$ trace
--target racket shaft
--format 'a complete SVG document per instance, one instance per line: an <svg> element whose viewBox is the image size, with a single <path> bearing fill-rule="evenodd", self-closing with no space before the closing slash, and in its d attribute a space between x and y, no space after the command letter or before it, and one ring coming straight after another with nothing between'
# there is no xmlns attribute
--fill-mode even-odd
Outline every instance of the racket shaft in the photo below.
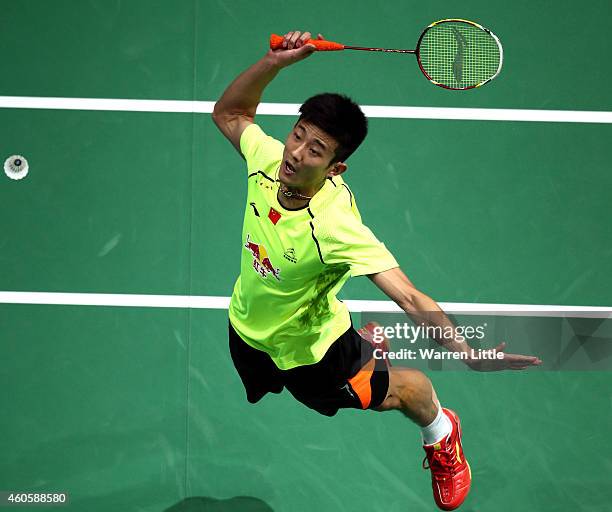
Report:
<svg viewBox="0 0 612 512"><path fill-rule="evenodd" d="M395 49L377 48L358 47L348 46L344 46L344 49L360 50L365 51L373 51L388 52L401 53L416 54L416 50Z"/></svg>

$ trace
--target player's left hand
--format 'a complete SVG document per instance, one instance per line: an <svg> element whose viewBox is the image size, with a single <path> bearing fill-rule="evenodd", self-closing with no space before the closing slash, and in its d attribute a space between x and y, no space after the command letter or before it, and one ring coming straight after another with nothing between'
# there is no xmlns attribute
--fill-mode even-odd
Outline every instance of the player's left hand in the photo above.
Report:
<svg viewBox="0 0 612 512"><path fill-rule="evenodd" d="M496 358L486 359L477 357L477 352L473 351L476 357L464 361L472 370L485 372L486 371L515 370L522 370L532 366L538 366L543 363L537 356L531 356L515 354L511 354L504 352L506 343L502 342L497 347L490 349L498 353L503 353L504 357L500 359Z"/></svg>

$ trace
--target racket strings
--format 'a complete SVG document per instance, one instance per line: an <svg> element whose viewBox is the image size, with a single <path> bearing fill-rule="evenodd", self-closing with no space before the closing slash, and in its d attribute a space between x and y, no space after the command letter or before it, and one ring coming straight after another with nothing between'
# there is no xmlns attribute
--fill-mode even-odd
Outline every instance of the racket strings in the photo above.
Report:
<svg viewBox="0 0 612 512"><path fill-rule="evenodd" d="M476 26L467 23L454 21L441 23L432 27L424 34L419 47L419 58L421 66L431 80L450 88L461 89L477 86L491 79L496 75L500 68L501 54L496 38L488 32Z"/></svg>

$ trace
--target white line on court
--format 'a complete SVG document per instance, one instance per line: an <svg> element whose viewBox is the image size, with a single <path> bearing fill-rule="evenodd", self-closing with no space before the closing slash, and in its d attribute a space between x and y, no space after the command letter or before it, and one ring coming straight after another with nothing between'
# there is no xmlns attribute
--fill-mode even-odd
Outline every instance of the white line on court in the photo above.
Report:
<svg viewBox="0 0 612 512"><path fill-rule="evenodd" d="M548 122L612 123L612 112L506 109L415 107L384 106L361 106L368 117L430 119ZM145 307L166 307L208 309L228 309L229 297L198 296L60 293L37 292L0 292L0 303ZM212 113L214 101L157 100L81 98L0 96L0 108L82 110L187 113ZM486 314L496 313L545 316L580 316L606 318L612 316L612 308L599 307L462 303L440 303L441 307L450 313L471 312ZM346 300L346 304L352 312L386 312L401 311L397 305L390 301ZM295 116L298 112L299 104L275 103L260 103L257 114Z"/></svg>
<svg viewBox="0 0 612 512"><path fill-rule="evenodd" d="M512 109L420 107L363 105L362 108L367 116L371 118L434 119L457 120L506 121L543 122L597 123L612 123L612 112L602 111L540 110ZM122 99L2 96L1 96L0 97L0 108L39 109L114 111L185 113L198 113L211 114L215 103L211 101ZM298 114L299 104L281 103L260 103L257 113L261 115L277 115L294 116Z"/></svg>
<svg viewBox="0 0 612 512"><path fill-rule="evenodd" d="M228 309L230 298L221 296L196 296L129 294L66 293L52 292L34 292L0 291L0 303L21 304L96 306L209 309ZM441 309L449 313L472 313L482 315L521 316L579 317L594 318L612 318L612 307L569 306L512 304L463 303L440 302ZM344 300L350 312L401 312L400 308L392 301L361 300Z"/></svg>

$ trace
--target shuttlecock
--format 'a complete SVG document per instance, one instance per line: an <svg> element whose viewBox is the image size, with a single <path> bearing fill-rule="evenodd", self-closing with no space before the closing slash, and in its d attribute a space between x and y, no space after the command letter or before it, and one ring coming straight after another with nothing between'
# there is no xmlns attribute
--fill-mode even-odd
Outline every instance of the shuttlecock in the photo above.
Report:
<svg viewBox="0 0 612 512"><path fill-rule="evenodd" d="M28 173L28 162L23 156L19 155L13 155L6 159L4 163L4 171L8 177L14 180L19 180L24 178Z"/></svg>

